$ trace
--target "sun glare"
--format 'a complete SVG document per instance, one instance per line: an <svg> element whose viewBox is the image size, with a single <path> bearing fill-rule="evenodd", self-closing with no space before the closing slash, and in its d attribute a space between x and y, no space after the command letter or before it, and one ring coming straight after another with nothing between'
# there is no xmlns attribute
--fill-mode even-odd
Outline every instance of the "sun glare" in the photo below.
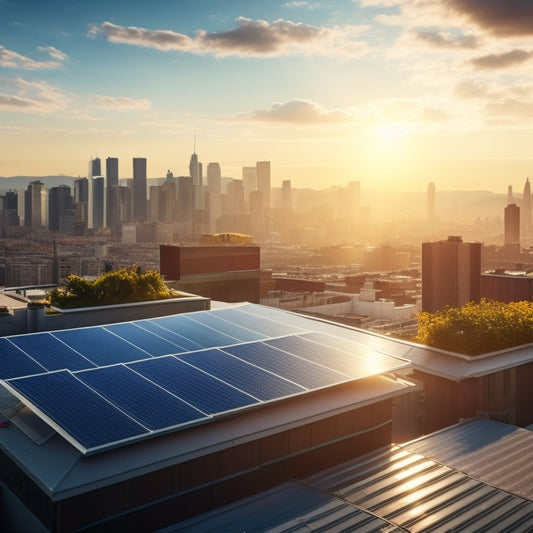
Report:
<svg viewBox="0 0 533 533"><path fill-rule="evenodd" d="M404 124L396 122L391 122L378 125L374 129L375 134L380 137L384 139L389 139L391 140L400 139L404 137L407 131L407 129Z"/></svg>

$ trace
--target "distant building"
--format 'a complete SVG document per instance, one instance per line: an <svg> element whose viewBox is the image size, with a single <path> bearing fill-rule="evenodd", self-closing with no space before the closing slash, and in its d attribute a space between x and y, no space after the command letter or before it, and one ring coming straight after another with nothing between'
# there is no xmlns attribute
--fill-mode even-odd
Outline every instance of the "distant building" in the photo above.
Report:
<svg viewBox="0 0 533 533"><path fill-rule="evenodd" d="M271 165L270 161L259 161L256 163L257 191L262 192L262 200L264 209L269 209L271 205Z"/></svg>
<svg viewBox="0 0 533 533"><path fill-rule="evenodd" d="M221 171L219 163L215 162L210 162L207 167L207 185L208 191L213 193L220 194L221 192Z"/></svg>
<svg viewBox="0 0 533 533"><path fill-rule="evenodd" d="M447 306L459 307L471 301L479 301L480 297L481 257L481 242L463 242L460 236L450 236L447 240L422 243L422 311L435 312Z"/></svg>
<svg viewBox="0 0 533 533"><path fill-rule="evenodd" d="M34 229L42 229L48 227L48 211L47 194L43 183L39 181L34 181L29 184L25 193L25 226Z"/></svg>
<svg viewBox="0 0 533 533"><path fill-rule="evenodd" d="M521 212L522 218L522 226L524 231L528 232L531 227L532 219L532 203L531 188L529 178L527 178L524 186Z"/></svg>
<svg viewBox="0 0 533 533"><path fill-rule="evenodd" d="M119 162L117 157L108 157L106 160L106 211L105 225L108 227L116 227L120 225L120 206L119 183Z"/></svg>
<svg viewBox="0 0 533 533"><path fill-rule="evenodd" d="M60 231L62 217L64 217L68 211L72 210L73 205L70 187L61 184L60 186L54 187L49 190L49 224L48 226L50 231Z"/></svg>
<svg viewBox="0 0 533 533"><path fill-rule="evenodd" d="M520 208L514 203L506 206L504 210L504 246L515 245L520 245Z"/></svg>
<svg viewBox="0 0 533 533"><path fill-rule="evenodd" d="M94 177L102 175L101 166L101 159L97 157L90 160L88 166L88 194L87 227L91 230L94 226L93 217L94 215L93 210L94 198L93 181Z"/></svg>
<svg viewBox="0 0 533 533"><path fill-rule="evenodd" d="M254 303L260 303L260 248L256 246L243 245L216 246L188 246L160 245L160 271L169 287L224 302L237 302L246 301Z"/></svg>
<svg viewBox="0 0 533 533"><path fill-rule="evenodd" d="M133 158L133 216L135 220L145 220L147 213L147 162L146 158Z"/></svg>

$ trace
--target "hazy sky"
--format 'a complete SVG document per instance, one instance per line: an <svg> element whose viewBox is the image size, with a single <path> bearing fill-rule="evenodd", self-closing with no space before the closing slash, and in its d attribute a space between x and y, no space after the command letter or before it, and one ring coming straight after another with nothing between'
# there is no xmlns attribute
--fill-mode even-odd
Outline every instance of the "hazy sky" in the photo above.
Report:
<svg viewBox="0 0 533 533"><path fill-rule="evenodd" d="M163 177L169 168L177 175L186 175L196 131L196 150L205 168L208 162L219 161L224 176L241 177L241 167L266 159L272 162L272 185L291 178L294 186L326 187L360 179L363 187L420 190L433 180L438 189L488 189L504 193L510 183L518 191L533 168L533 0L319 0L315 1L231 0L64 0L0 0L0 176L57 174L86 175L90 157L120 157L120 177L131 177L132 157L148 157L148 177Z"/></svg>

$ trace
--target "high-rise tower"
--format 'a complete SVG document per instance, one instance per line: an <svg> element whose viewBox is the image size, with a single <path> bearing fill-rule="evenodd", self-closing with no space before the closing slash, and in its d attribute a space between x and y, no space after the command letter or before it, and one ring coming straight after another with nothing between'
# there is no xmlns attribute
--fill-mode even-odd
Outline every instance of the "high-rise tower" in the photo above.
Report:
<svg viewBox="0 0 533 533"><path fill-rule="evenodd" d="M530 230L532 221L532 203L531 188L529 178L527 178L524 186L523 195L522 205L520 210L521 216L521 225L524 231L527 232Z"/></svg>
<svg viewBox="0 0 533 533"><path fill-rule="evenodd" d="M146 218L147 208L147 162L146 158L133 158L133 216L135 220L143 220Z"/></svg>
<svg viewBox="0 0 533 533"><path fill-rule="evenodd" d="M270 208L271 202L270 203L271 193L271 168L270 161L260 161L256 163L257 191L262 192L262 199L263 207L266 209Z"/></svg>
<svg viewBox="0 0 533 533"><path fill-rule="evenodd" d="M93 182L93 178L102 175L101 170L101 160L97 157L90 160L88 167L88 200L87 223L87 228L92 229L94 224L93 221L94 199Z"/></svg>
<svg viewBox="0 0 533 533"><path fill-rule="evenodd" d="M520 208L514 203L506 206L504 210L504 245L512 245L519 246L520 240Z"/></svg>
<svg viewBox="0 0 533 533"><path fill-rule="evenodd" d="M106 218L105 223L107 227L116 227L120 225L120 204L119 181L119 162L117 157L108 157L106 160L106 183L107 187L106 194Z"/></svg>

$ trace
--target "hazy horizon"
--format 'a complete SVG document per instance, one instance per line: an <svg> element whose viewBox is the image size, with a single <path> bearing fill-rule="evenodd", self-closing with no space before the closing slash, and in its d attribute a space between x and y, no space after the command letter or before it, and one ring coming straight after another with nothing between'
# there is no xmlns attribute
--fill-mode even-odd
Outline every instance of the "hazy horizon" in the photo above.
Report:
<svg viewBox="0 0 533 533"><path fill-rule="evenodd" d="M261 160L272 161L272 185L276 187L289 178L294 187L327 188L358 180L370 189L419 191L432 180L439 190L483 190L505 192L509 184L519 193L532 165L529 135L533 113L532 70L533 3L517 1L436 0L428 3L413 0L247 1L186 0L151 3L132 1L78 3L53 0L46 2L4 0L0 2L0 143L0 176L86 175L89 158L119 157L121 177L130 176L131 157L147 157L149 176L164 176L168 168L177 176L186 174L190 155L195 148L202 163L219 162L224 175L240 178L240 169Z"/></svg>

